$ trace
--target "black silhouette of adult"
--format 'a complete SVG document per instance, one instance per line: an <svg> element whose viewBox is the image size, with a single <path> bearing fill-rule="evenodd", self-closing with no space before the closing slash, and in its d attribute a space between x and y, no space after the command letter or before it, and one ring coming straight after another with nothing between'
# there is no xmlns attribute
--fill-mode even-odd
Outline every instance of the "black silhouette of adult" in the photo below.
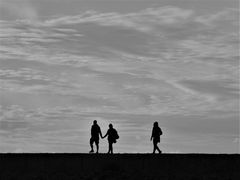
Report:
<svg viewBox="0 0 240 180"><path fill-rule="evenodd" d="M94 151L93 146L94 142L96 146L96 153L98 153L99 149L99 135L100 135L102 139L102 135L101 130L98 124L97 125L97 120L95 120L94 119L93 124L91 128L91 133L90 144L91 148L90 153L93 153Z"/></svg>
<svg viewBox="0 0 240 180"><path fill-rule="evenodd" d="M160 154L161 152L161 151L158 146L157 144L160 142L160 136L162 135L162 131L160 127L158 126L158 122L154 122L152 131L151 140L150 138L151 142L153 139L153 154L155 154L156 149Z"/></svg>
<svg viewBox="0 0 240 180"><path fill-rule="evenodd" d="M109 128L107 132L103 137L104 139L107 135L108 136L108 140L109 146L108 153L113 154L113 143L114 143L118 142L116 141L119 137L117 132L116 129L114 129L112 124L109 124Z"/></svg>

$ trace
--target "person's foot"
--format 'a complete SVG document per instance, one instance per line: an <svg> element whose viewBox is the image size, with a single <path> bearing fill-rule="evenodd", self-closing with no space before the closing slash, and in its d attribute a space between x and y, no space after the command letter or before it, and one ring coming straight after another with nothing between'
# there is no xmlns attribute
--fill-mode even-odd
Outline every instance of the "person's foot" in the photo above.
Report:
<svg viewBox="0 0 240 180"><path fill-rule="evenodd" d="M94 151L95 150L91 150L90 152L89 150L89 153L93 153Z"/></svg>
<svg viewBox="0 0 240 180"><path fill-rule="evenodd" d="M162 151L160 149L159 154L162 154Z"/></svg>
<svg viewBox="0 0 240 180"><path fill-rule="evenodd" d="M95 153L98 154L98 151Z"/></svg>

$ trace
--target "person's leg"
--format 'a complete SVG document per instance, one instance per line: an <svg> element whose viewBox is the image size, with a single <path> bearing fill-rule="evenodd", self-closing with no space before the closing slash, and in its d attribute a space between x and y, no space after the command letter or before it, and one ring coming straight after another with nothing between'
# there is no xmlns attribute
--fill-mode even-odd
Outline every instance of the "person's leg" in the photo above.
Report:
<svg viewBox="0 0 240 180"><path fill-rule="evenodd" d="M95 152L98 153L99 151L99 141L97 141L95 142L97 151Z"/></svg>
<svg viewBox="0 0 240 180"><path fill-rule="evenodd" d="M157 151L161 154L161 151L157 145L157 144L156 142L156 147Z"/></svg>
<svg viewBox="0 0 240 180"><path fill-rule="evenodd" d="M94 152L93 147L93 139L91 137L90 142L90 146L91 148L90 152Z"/></svg>
<svg viewBox="0 0 240 180"><path fill-rule="evenodd" d="M110 153L111 148L110 141L108 141L109 146L108 147L108 153Z"/></svg>
<svg viewBox="0 0 240 180"><path fill-rule="evenodd" d="M110 153L113 154L113 143L111 141L110 146Z"/></svg>
<svg viewBox="0 0 240 180"><path fill-rule="evenodd" d="M156 144L157 143L153 142L153 154L155 154L156 148Z"/></svg>

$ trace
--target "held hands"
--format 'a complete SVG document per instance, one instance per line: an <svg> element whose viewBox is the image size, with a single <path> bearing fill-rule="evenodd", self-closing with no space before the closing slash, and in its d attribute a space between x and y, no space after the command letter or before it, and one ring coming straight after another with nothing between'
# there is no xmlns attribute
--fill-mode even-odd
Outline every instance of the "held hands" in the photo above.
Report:
<svg viewBox="0 0 240 180"><path fill-rule="evenodd" d="M101 138L104 139L106 136L107 135L103 136L101 134Z"/></svg>

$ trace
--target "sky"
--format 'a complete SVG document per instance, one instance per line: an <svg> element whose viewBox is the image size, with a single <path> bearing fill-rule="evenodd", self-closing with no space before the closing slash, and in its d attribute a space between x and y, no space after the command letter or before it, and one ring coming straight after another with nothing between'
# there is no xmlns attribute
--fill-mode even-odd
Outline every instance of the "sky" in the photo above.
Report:
<svg viewBox="0 0 240 180"><path fill-rule="evenodd" d="M240 153L239 140L239 5L237 0L119 0L0 0L0 152L47 152L86 153L90 150L89 141L92 122L96 119L104 135L110 122L117 129L120 138L114 146L114 153L152 153L152 143L150 139L153 122L157 121L163 132L159 146L164 153ZM100 142L100 153L107 152L107 140L103 138Z"/></svg>

